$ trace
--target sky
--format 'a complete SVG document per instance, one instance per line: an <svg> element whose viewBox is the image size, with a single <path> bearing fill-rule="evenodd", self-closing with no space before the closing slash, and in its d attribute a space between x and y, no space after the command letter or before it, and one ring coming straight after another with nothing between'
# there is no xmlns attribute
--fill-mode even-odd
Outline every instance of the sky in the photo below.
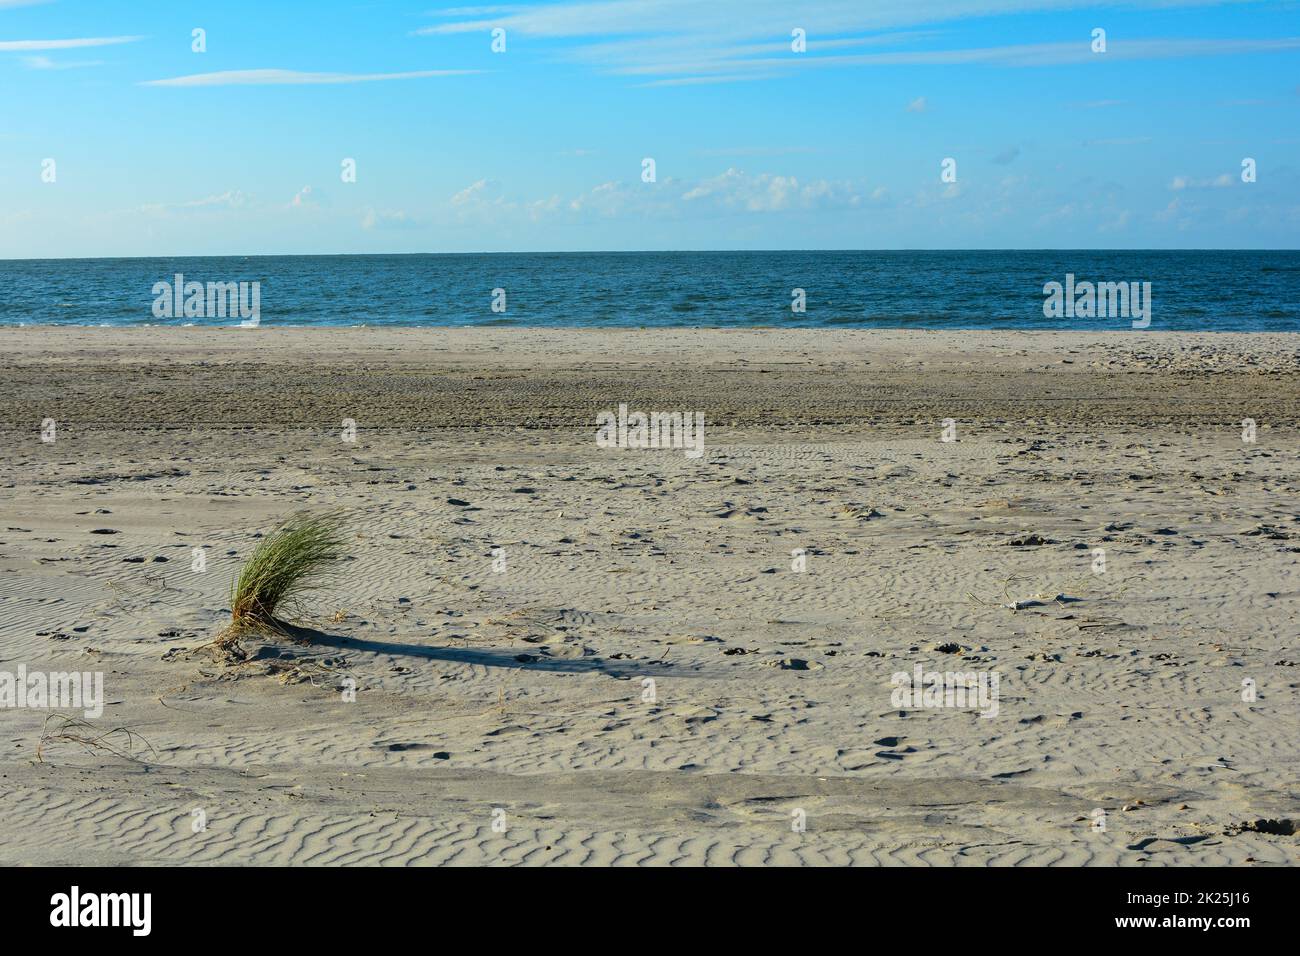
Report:
<svg viewBox="0 0 1300 956"><path fill-rule="evenodd" d="M1100 4L1052 0L612 0L467 6L462 2L177 2L173 0L0 0L0 258L670 249L1083 248L1300 248L1300 3L1295 0L1166 0ZM1244 160L1253 160L1254 182L1243 181Z"/></svg>

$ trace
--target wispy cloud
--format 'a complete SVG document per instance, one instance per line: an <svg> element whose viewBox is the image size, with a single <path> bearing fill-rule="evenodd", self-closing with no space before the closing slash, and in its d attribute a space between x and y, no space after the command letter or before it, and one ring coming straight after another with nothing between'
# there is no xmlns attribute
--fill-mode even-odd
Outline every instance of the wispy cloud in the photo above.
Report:
<svg viewBox="0 0 1300 956"><path fill-rule="evenodd" d="M667 178L653 184L616 181L602 183L567 199L556 196L528 201L509 198L499 182L481 178L448 198L447 211L460 222L505 221L523 216L535 222L545 218L574 222L632 217L662 219L707 218L728 215L756 215L857 208L865 204L864 187L858 183L766 173L751 174L734 166L715 176L696 180ZM878 189L871 197L878 202L883 193Z"/></svg>
<svg viewBox="0 0 1300 956"><path fill-rule="evenodd" d="M1225 173L1213 178L1198 179L1185 176L1176 176L1170 184L1169 188L1174 191L1180 191L1189 189L1227 188L1234 184L1234 179L1231 174Z"/></svg>
<svg viewBox="0 0 1300 956"><path fill-rule="evenodd" d="M91 61L55 61L45 56L33 56L22 59L28 69L39 70L59 70L92 67L102 65L104 61L97 60Z"/></svg>
<svg viewBox="0 0 1300 956"><path fill-rule="evenodd" d="M387 229L408 230L421 228L425 225L422 221L403 210L377 210L372 206L367 206L363 211L361 221L361 228L368 231L379 229Z"/></svg>
<svg viewBox="0 0 1300 956"><path fill-rule="evenodd" d="M862 204L861 196L852 184L817 179L801 183L796 177L766 174L751 175L731 167L720 175L701 182L681 195L681 201L688 204L702 201L721 210L752 212L774 212L823 208L853 208Z"/></svg>
<svg viewBox="0 0 1300 956"><path fill-rule="evenodd" d="M487 202L498 204L504 201L497 183L486 179L480 179L454 194L449 201L452 206L464 206L472 203Z"/></svg>
<svg viewBox="0 0 1300 956"><path fill-rule="evenodd" d="M139 211L154 215L163 215L175 212L214 208L236 209L250 205L251 198L240 190L228 190L222 194L209 196L199 199L168 203L150 203L139 207Z"/></svg>
<svg viewBox="0 0 1300 956"><path fill-rule="evenodd" d="M0 52L34 52L98 47L130 43L145 39L143 36L117 36L113 37L100 37L56 39L0 40Z"/></svg>
<svg viewBox="0 0 1300 956"><path fill-rule="evenodd" d="M202 87L240 85L309 85L358 83L454 76L484 72L477 70L434 70L373 74L326 73L306 72L278 69L254 69L203 73L156 80L144 81L139 85L166 87Z"/></svg>
<svg viewBox="0 0 1300 956"><path fill-rule="evenodd" d="M908 30L968 19L1076 9L1085 5L1078 0L822 0L793 8L787 0L599 0L550 4L534 7L467 7L440 13L446 21L414 31L420 35L451 35L487 31L496 27L536 40L569 40L559 55L614 75L676 77L649 85L683 85L702 82L721 83L809 69L879 66L986 64L996 66L1049 66L1075 63L1274 52L1300 48L1300 38L1248 39L1131 39L1112 37L1105 57L1092 52L1089 39L960 49L918 49L917 44L942 35ZM1213 5L1220 0L1129 0L1128 7L1159 8ZM795 28L806 31L807 52L795 52L787 38ZM899 46L888 52L844 52L862 46Z"/></svg>
<svg viewBox="0 0 1300 956"><path fill-rule="evenodd" d="M913 113L922 113L926 111L928 107L928 102L926 97L922 96L916 98L910 102L906 108L906 112Z"/></svg>
<svg viewBox="0 0 1300 956"><path fill-rule="evenodd" d="M941 22L970 16L1076 7L1078 0L876 0L868 4L857 0L821 0L793 9L788 0L712 0L708 4L693 0L601 0L597 2L566 2L533 7L473 7L442 11L452 22L427 27L417 32L429 34L454 34L487 30L499 25L527 36L561 38L597 36L709 33L728 40L789 35L793 26L806 29L810 46L820 37L832 37L856 30L883 29L916 24Z"/></svg>
<svg viewBox="0 0 1300 956"><path fill-rule="evenodd" d="M622 65L610 68L612 73L630 75L654 74L667 71L701 73L719 70L793 68L840 68L858 66L975 65L1017 67L1036 67L1103 62L1085 41L1064 42L937 50L909 50L847 55L714 61L701 61L689 64ZM1300 37L1251 40L1205 40L1161 39L1112 41L1105 56L1110 61L1179 58L1276 52L1300 49Z"/></svg>
<svg viewBox="0 0 1300 956"><path fill-rule="evenodd" d="M648 88L698 85L707 84L718 84L755 81L770 78L776 74L750 74L721 75L709 76L691 76L657 80L637 85Z"/></svg>

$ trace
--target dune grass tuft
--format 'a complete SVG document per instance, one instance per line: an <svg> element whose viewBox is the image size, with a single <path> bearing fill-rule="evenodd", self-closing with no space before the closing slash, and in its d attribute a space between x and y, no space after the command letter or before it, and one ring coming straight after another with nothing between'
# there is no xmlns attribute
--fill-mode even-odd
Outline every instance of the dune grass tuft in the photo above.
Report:
<svg viewBox="0 0 1300 956"><path fill-rule="evenodd" d="M284 631L286 607L320 584L335 563L345 556L346 539L341 516L333 513L315 514L301 512L291 515L260 541L241 569L231 589L232 620L223 636L226 643L235 640L242 633L259 630Z"/></svg>

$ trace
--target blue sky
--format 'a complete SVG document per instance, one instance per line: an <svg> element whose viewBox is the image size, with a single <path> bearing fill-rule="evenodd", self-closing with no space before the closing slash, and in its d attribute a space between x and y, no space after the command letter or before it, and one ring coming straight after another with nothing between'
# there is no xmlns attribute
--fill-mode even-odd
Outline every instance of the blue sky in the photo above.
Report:
<svg viewBox="0 0 1300 956"><path fill-rule="evenodd" d="M479 6L430 2L191 3L157 0L0 0L0 258L96 256L632 249L875 248L1300 248L1300 3L1271 1L1090 4L1055 0L616 0ZM1258 180L1242 182L1241 162L1255 159ZM956 182L941 181L943 159L956 160ZM1106 53L1092 51L1094 28L1106 30ZM356 182L341 181L342 161L355 159ZM654 158L656 182L642 182L642 160ZM206 53L192 51L194 28L206 32ZM791 50L794 29L806 31L806 51ZM505 52L491 50L494 28L505 30Z"/></svg>

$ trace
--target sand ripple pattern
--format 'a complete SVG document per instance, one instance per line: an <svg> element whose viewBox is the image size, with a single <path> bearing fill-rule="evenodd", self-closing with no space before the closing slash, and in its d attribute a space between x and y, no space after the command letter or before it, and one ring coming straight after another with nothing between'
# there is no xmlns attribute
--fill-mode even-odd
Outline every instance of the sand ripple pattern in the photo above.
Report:
<svg viewBox="0 0 1300 956"><path fill-rule="evenodd" d="M0 745L0 862L301 865L546 864L1184 865L1300 862L1295 837L1240 830L1244 822L1300 818L1300 535L1295 348L1265 337L1253 365L1224 340L1132 350L1112 340L977 337L937 353L905 337L737 337L698 354L686 329L647 340L621 365L563 335L522 334L533 355L447 333L439 345L388 331L344 357L277 367L276 359L205 330L203 355L112 345L86 356L16 347L0 365L0 482L0 668L103 672L107 701L97 728L129 727L152 745L143 765L55 739L33 760L48 710L6 709ZM312 645L249 640L247 663L227 668L194 651L223 625L231 578L267 526L298 507L346 510L352 561L311 603ZM595 448L593 414L624 400L650 408L702 408L710 425L706 457ZM892 677L923 670L998 674L998 713L894 702ZM28 425L51 413L62 423L57 445L41 445ZM153 390L120 390L122 362L155 383ZM1236 423L1249 413L1263 424L1256 444L1242 444ZM340 440L342 417L358 419L357 442ZM944 417L957 419L957 442L939 441Z"/></svg>

